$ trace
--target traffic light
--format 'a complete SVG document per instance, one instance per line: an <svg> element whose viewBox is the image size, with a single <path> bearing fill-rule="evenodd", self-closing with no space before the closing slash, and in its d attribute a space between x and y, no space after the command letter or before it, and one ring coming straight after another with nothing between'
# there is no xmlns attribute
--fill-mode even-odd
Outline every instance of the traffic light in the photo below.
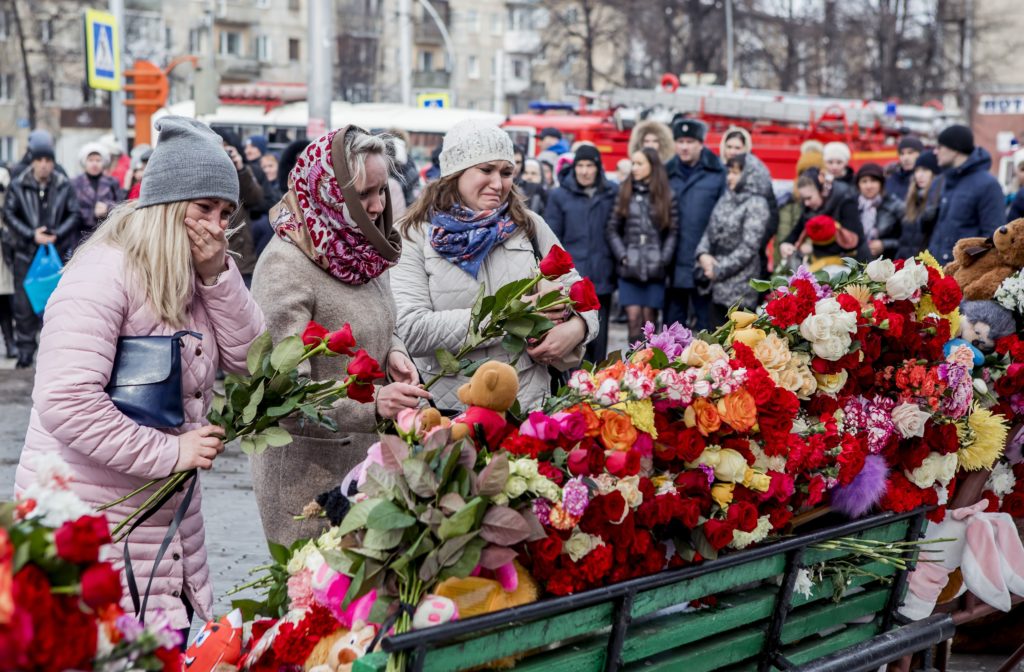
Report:
<svg viewBox="0 0 1024 672"><path fill-rule="evenodd" d="M151 144L151 116L166 103L169 87L168 80L162 69L150 62L141 60L135 62L132 68L126 70L124 74L129 83L124 87L127 94L125 105L134 108L136 123L135 144Z"/></svg>

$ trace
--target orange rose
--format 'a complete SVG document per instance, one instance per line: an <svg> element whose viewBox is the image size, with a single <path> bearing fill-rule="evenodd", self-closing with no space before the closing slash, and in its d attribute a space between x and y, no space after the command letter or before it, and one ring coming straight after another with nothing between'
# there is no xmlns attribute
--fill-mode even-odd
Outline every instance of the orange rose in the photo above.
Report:
<svg viewBox="0 0 1024 672"><path fill-rule="evenodd" d="M596 438L601 433L601 420L589 404L580 404L569 409L568 412L573 413L578 413L582 415L586 422L586 429L585 436L589 438Z"/></svg>
<svg viewBox="0 0 1024 672"><path fill-rule="evenodd" d="M756 421L756 405L753 396L743 387L718 400L717 405L717 410L723 420L738 432L748 432L754 425Z"/></svg>
<svg viewBox="0 0 1024 672"><path fill-rule="evenodd" d="M648 348L636 351L631 357L630 360L632 364L645 364L651 361L654 355L654 349Z"/></svg>
<svg viewBox="0 0 1024 672"><path fill-rule="evenodd" d="M721 423L721 418L715 405L706 399L702 398L698 398L693 401L692 407L694 411L695 421L697 429L703 436L707 436L719 430Z"/></svg>
<svg viewBox="0 0 1024 672"><path fill-rule="evenodd" d="M620 382L625 374L626 368L624 361L619 360L611 366L597 372L594 376L595 382L598 386L606 380L609 379L613 379Z"/></svg>
<svg viewBox="0 0 1024 672"><path fill-rule="evenodd" d="M608 410L601 413L602 426L600 434L601 440L606 449L617 451L626 451L632 448L637 438L637 432L628 415L615 411Z"/></svg>

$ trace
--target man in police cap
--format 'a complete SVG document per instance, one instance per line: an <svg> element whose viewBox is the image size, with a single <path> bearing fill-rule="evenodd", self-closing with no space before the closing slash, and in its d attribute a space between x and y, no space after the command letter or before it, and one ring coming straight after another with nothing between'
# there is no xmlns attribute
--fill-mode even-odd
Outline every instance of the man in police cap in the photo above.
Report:
<svg viewBox="0 0 1024 672"><path fill-rule="evenodd" d="M697 291L699 285L706 289L706 278L695 278L695 250L706 228L715 205L726 188L725 171L718 157L704 146L707 127L699 120L677 117L672 124L676 155L666 163L670 184L676 198L680 219L679 234L674 270L667 296L664 323L669 324L677 321L684 324L691 323L700 330L709 327L709 300L706 292Z"/></svg>

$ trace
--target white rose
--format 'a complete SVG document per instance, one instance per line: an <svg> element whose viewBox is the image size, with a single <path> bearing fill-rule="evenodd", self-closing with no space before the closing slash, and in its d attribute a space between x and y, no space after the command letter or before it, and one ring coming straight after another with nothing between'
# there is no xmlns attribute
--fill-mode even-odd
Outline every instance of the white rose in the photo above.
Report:
<svg viewBox="0 0 1024 672"><path fill-rule="evenodd" d="M851 343L849 335L843 336L834 336L818 341L812 342L812 349L817 356L828 361L837 361L846 355Z"/></svg>
<svg viewBox="0 0 1024 672"><path fill-rule="evenodd" d="M871 280L875 282L886 282L895 272L895 265L890 259L879 258L869 263L866 268L866 273Z"/></svg>
<svg viewBox="0 0 1024 672"><path fill-rule="evenodd" d="M598 546L603 545L603 541L594 536L581 532L577 531L563 544L563 549L570 557L573 562L577 562L587 555Z"/></svg>
<svg viewBox="0 0 1024 672"><path fill-rule="evenodd" d="M639 476L630 476L619 481L617 485L617 489L623 497L627 505L630 509L634 509L640 506L643 501L643 494L639 489Z"/></svg>
<svg viewBox="0 0 1024 672"><path fill-rule="evenodd" d="M892 419L896 428L904 438L919 437L923 437L926 423L931 416L931 414L923 410L915 404L904 402L895 407L892 412Z"/></svg>
<svg viewBox="0 0 1024 672"><path fill-rule="evenodd" d="M817 382L817 387L819 391L830 395L839 392L844 386L848 378L848 371L844 369L835 374L823 374L815 373L814 375Z"/></svg>
<svg viewBox="0 0 1024 672"><path fill-rule="evenodd" d="M510 471L511 475L515 475L520 476L527 480L531 480L539 475L538 470L538 464L536 459L527 458L514 460L511 464L512 467Z"/></svg>
<svg viewBox="0 0 1024 672"><path fill-rule="evenodd" d="M857 328L857 314L844 310L838 315L834 317L832 324L832 335L838 335L845 333L854 333Z"/></svg>
<svg viewBox="0 0 1024 672"><path fill-rule="evenodd" d="M561 492L558 486L551 481L543 477L538 476L529 482L529 490L539 496L552 501L558 501L561 497Z"/></svg>
<svg viewBox="0 0 1024 672"><path fill-rule="evenodd" d="M506 482L503 493L511 499L514 499L524 494L528 487L528 481L520 476L513 476Z"/></svg>
<svg viewBox="0 0 1024 672"><path fill-rule="evenodd" d="M893 298L897 300L909 299L921 286L927 283L928 276L926 267L918 264L912 259L907 261L902 269L898 271L886 281L886 291Z"/></svg>
<svg viewBox="0 0 1024 672"><path fill-rule="evenodd" d="M937 483L945 487L955 475L957 467L957 454L942 455L932 452L925 458L920 466L907 474L908 478L916 485L921 488L932 487Z"/></svg>

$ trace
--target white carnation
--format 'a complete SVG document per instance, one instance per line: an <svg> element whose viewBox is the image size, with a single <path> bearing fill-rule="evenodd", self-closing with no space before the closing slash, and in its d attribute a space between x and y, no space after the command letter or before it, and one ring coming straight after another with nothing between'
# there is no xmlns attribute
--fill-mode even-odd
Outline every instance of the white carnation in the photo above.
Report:
<svg viewBox="0 0 1024 672"><path fill-rule="evenodd" d="M869 263L865 269L866 273L871 280L875 282L886 282L895 272L895 265L890 259L880 258Z"/></svg>
<svg viewBox="0 0 1024 672"><path fill-rule="evenodd" d="M1020 314L1024 314L1024 271L1020 271L1003 280L995 293L994 298L998 303L1009 310Z"/></svg>
<svg viewBox="0 0 1024 672"><path fill-rule="evenodd" d="M733 534L733 539L729 544L734 548L741 549L755 543L759 543L765 539L772 529L772 524L767 516L758 517L758 523L754 530L748 533L736 529Z"/></svg>
<svg viewBox="0 0 1024 672"><path fill-rule="evenodd" d="M992 469L992 471L985 485L985 489L991 490L998 497L1002 497L1012 492L1016 483L1016 479L1014 475L1011 467L1008 463L1000 461Z"/></svg>

